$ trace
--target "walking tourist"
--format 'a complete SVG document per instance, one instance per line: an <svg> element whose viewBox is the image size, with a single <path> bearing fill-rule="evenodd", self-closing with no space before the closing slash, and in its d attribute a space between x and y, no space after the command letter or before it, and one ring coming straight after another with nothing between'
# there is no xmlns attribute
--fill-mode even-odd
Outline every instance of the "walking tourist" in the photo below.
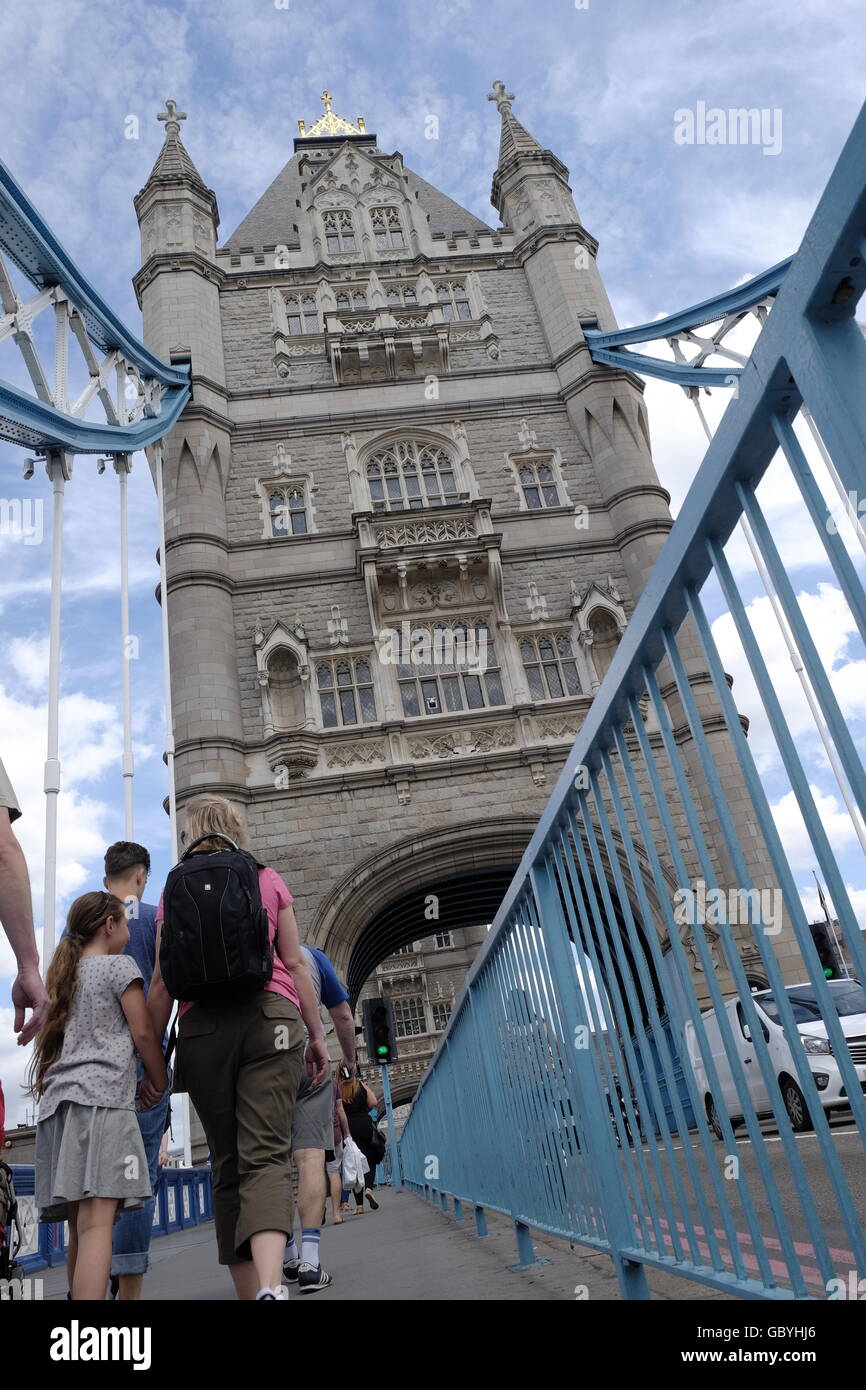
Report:
<svg viewBox="0 0 866 1390"><path fill-rule="evenodd" d="M169 1090L168 1086L161 1099L148 1109L139 1111L137 1117L148 1165L152 1195L140 1209L122 1214L114 1229L111 1277L120 1302L140 1299L144 1274L147 1270L157 1183L159 1151L169 1106ZM156 908L141 901L150 874L150 854L144 846L130 842L118 842L108 848L105 855L105 888L126 905L130 937L124 952L135 960L141 972L147 997L154 971L156 936ZM137 1082L141 1083L143 1070L140 1060L137 1064Z"/></svg>
<svg viewBox="0 0 866 1390"><path fill-rule="evenodd" d="M292 1229L292 1186L290 1148L295 1101L304 1068L311 1086L318 1086L327 1072L328 1058L314 988L301 951L290 891L275 870L259 865L248 851L246 833L234 808L223 798L205 794L187 806L184 857L170 875L158 909L157 960L148 1003L160 1034L167 1024L173 996L180 1000L175 1090L188 1092L204 1127L212 1158L214 1216L219 1262L228 1265L240 1300L284 1300L289 1292L280 1282L283 1249ZM186 931L185 911L192 902L196 928ZM309 1034L305 1051L302 1018Z"/></svg>
<svg viewBox="0 0 866 1390"><path fill-rule="evenodd" d="M376 1148L373 1132L374 1124L370 1112L377 1109L376 1096L363 1080L354 1075L346 1079L342 1077L338 1084L351 1136L370 1164L364 1188L355 1190L356 1214L362 1214L365 1195L372 1210L377 1210L379 1205L372 1191L375 1179L376 1159L373 1154Z"/></svg>
<svg viewBox="0 0 866 1390"><path fill-rule="evenodd" d="M322 1218L326 1202L325 1155L333 1146L333 1084L329 1074L317 1086L302 1076L293 1119L292 1150L298 1174L298 1206L301 1223L301 1247L299 1251L292 1232L285 1248L283 1274L288 1282L297 1282L301 1293L309 1293L328 1286L333 1278L322 1268L319 1253ZM326 1008L330 1014L343 1052L343 1063L351 1072L355 1065L355 1028L346 987L339 979L330 960L322 951L304 946L302 952L310 973L319 1009Z"/></svg>
<svg viewBox="0 0 866 1390"><path fill-rule="evenodd" d="M118 1212L140 1208L152 1193L147 1161L135 1113L135 1050L142 1058L152 1098L159 1101L168 1086L162 1050L146 1006L139 966L123 951L130 937L124 902L108 892L90 892L75 900L48 970L49 1014L37 1037L31 1068L31 1093L40 1098L36 1138L36 1201L41 1222L69 1221L68 1270L73 1300L104 1300L111 1262L113 1223Z"/></svg>

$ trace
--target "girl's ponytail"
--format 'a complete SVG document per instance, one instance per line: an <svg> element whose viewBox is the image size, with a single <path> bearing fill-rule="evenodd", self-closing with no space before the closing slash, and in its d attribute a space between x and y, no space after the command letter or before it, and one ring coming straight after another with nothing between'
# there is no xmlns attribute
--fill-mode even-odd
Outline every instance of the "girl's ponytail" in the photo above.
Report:
<svg viewBox="0 0 866 1390"><path fill-rule="evenodd" d="M94 892L83 895L72 904L67 918L66 931L58 943L46 974L46 987L51 1003L46 1021L36 1038L29 1076L29 1093L37 1098L43 1095L45 1072L60 1056L66 1027L77 984L79 963L84 948L95 936L108 917L117 920L126 912L123 903L112 894Z"/></svg>

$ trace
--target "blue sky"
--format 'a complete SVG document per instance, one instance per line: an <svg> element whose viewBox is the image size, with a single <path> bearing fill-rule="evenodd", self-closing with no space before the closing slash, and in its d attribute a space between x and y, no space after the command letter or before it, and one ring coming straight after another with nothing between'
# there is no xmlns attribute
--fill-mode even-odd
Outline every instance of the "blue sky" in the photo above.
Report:
<svg viewBox="0 0 866 1390"><path fill-rule="evenodd" d="M315 7L293 0L194 0L182 5L73 0L36 6L7 0L0 23L4 76L0 99L3 159L88 277L136 332L141 324L130 281L141 259L132 199L147 177L164 133L155 118L170 95L188 115L182 138L220 203L222 236L228 236L291 155L297 119L316 120L327 85L337 112L353 120L362 114L384 149L400 149L408 166L494 226L488 191L498 152L499 122L486 94L498 76L516 93L515 112L531 132L565 162L584 225L600 240L599 263L620 323L644 322L736 283L793 252L863 99L864 40L861 7L854 1L733 1L710 9L686 0L592 0L582 9L571 0L449 0ZM63 904L100 878L103 845L122 834L119 616L115 587L118 561L116 479L80 458L68 494L63 685L64 775L59 882ZM25 806L20 831L33 871L35 902L40 916L49 546L0 535L0 750ZM137 768L137 838L151 846L159 880L168 863L162 718L155 500L145 461L137 457L131 484L132 630L141 644L133 669ZM844 702L862 747L866 701L863 657L820 569L798 542L802 520L781 488L768 487L766 499ZM675 112L700 101L724 108L754 106L782 111L782 151L769 157L757 146L678 146L673 139ZM651 384L647 391L658 471L678 503L704 452L703 434L686 400L673 389ZM866 883L818 747L802 723L802 737L849 878L866 917ZM810 853L785 803L787 787L756 707L753 741L807 893ZM20 450L0 443L0 495L48 497L47 481L38 477L23 491ZM747 677L722 619L719 631L742 709L751 698ZM12 1081L22 1067L0 1008L0 1072ZM781 653L780 682L794 727L802 717ZM7 1000L12 955L0 945L0 1000ZM13 1084L6 1084L13 1120L22 1117ZM438 139L426 139L430 114L439 118ZM130 115L138 119L138 139L126 139ZM724 402L715 397L707 410L716 419Z"/></svg>

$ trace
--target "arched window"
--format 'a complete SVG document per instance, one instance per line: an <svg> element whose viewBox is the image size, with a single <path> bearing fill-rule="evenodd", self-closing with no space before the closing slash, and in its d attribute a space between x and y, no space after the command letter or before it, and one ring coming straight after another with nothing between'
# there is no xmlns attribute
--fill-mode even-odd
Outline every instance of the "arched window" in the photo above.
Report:
<svg viewBox="0 0 866 1390"><path fill-rule="evenodd" d="M400 306L409 306L413 307L417 305L417 295L414 287L409 285L401 286L391 286L387 292L387 300L389 305Z"/></svg>
<svg viewBox="0 0 866 1390"><path fill-rule="evenodd" d="M285 648L279 647L271 655L267 663L268 684L273 721L275 729L286 731L303 727L305 720L304 700L297 657Z"/></svg>
<svg viewBox="0 0 866 1390"><path fill-rule="evenodd" d="M472 318L467 291L463 282L447 282L437 285L437 297L443 312L443 316L446 321L453 321L458 319L467 320Z"/></svg>
<svg viewBox="0 0 866 1390"><path fill-rule="evenodd" d="M492 635L483 618L471 623L461 621L438 624L431 628L413 625L408 651L401 637L397 675L404 715L408 717L430 716L503 705L505 698L498 659Z"/></svg>
<svg viewBox="0 0 866 1390"><path fill-rule="evenodd" d="M311 294L299 294L287 297L286 303L289 331L290 335L313 334L320 332L320 325L319 314L315 296Z"/></svg>
<svg viewBox="0 0 866 1390"><path fill-rule="evenodd" d="M366 294L361 290L351 292L345 291L338 294L336 298L337 308L345 312L368 308L367 303Z"/></svg>
<svg viewBox="0 0 866 1390"><path fill-rule="evenodd" d="M579 676L570 639L565 633L526 636L520 643L521 656L526 674L530 698L538 700L578 695L581 691Z"/></svg>
<svg viewBox="0 0 866 1390"><path fill-rule="evenodd" d="M320 663L316 669L316 678L322 715L322 723L325 728L330 728L376 722L377 716L370 662L365 658L347 659Z"/></svg>
<svg viewBox="0 0 866 1390"><path fill-rule="evenodd" d="M356 248L355 232L351 213L347 210L335 210L323 212L323 220L327 249L329 253L336 254L344 252L354 252Z"/></svg>
<svg viewBox="0 0 866 1390"><path fill-rule="evenodd" d="M370 214L376 247L382 249L404 248L405 242L399 211L396 207L389 206L370 209Z"/></svg>
<svg viewBox="0 0 866 1390"><path fill-rule="evenodd" d="M525 460L515 460L521 489L527 509L533 510L560 506L561 502L555 476L551 463L545 459L529 458Z"/></svg>
<svg viewBox="0 0 866 1390"><path fill-rule="evenodd" d="M615 618L607 609L599 607L592 612L589 619L589 627L593 637L591 652L599 683L603 680L610 665L619 642L619 630Z"/></svg>
<svg viewBox="0 0 866 1390"><path fill-rule="evenodd" d="M276 538L305 534L309 531L304 490L300 487L275 488L269 495L269 511L272 536Z"/></svg>
<svg viewBox="0 0 866 1390"><path fill-rule="evenodd" d="M395 511L445 505L458 501L458 491L452 458L445 448L412 440L400 440L372 454L367 464L367 477L374 511Z"/></svg>

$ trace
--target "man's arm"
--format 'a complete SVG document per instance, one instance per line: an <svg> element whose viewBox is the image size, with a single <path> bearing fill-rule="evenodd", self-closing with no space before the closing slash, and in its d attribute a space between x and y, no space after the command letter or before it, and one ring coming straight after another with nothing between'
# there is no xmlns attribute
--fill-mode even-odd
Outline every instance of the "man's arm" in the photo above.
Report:
<svg viewBox="0 0 866 1390"><path fill-rule="evenodd" d="M161 974L160 961L160 952L162 921L158 920L156 929L154 968L147 996L147 1007L152 1019L156 1034L159 1039L163 1038L172 1012L174 1001L168 992Z"/></svg>
<svg viewBox="0 0 866 1390"><path fill-rule="evenodd" d="M328 1071L329 1063L314 986L301 950L297 925L293 910L290 905L280 909L275 946L280 958L287 969L292 975L299 998L301 1014L309 1036L306 1058L307 1073L316 1086L320 1084Z"/></svg>
<svg viewBox="0 0 866 1390"><path fill-rule="evenodd" d="M354 1072L356 1061L356 1039L354 1018L348 1001L344 1001L329 1010L330 1016L334 1023L336 1033L342 1049L343 1058L347 1066Z"/></svg>
<svg viewBox="0 0 866 1390"><path fill-rule="evenodd" d="M29 874L22 849L14 833L8 808L4 806L0 808L0 919L16 958L18 973L12 988L12 1000L15 1011L14 1026L20 1046L29 1043L45 1022L50 1002L39 972L39 958L34 929ZM25 1028L25 1011L29 1008L34 1011Z"/></svg>

